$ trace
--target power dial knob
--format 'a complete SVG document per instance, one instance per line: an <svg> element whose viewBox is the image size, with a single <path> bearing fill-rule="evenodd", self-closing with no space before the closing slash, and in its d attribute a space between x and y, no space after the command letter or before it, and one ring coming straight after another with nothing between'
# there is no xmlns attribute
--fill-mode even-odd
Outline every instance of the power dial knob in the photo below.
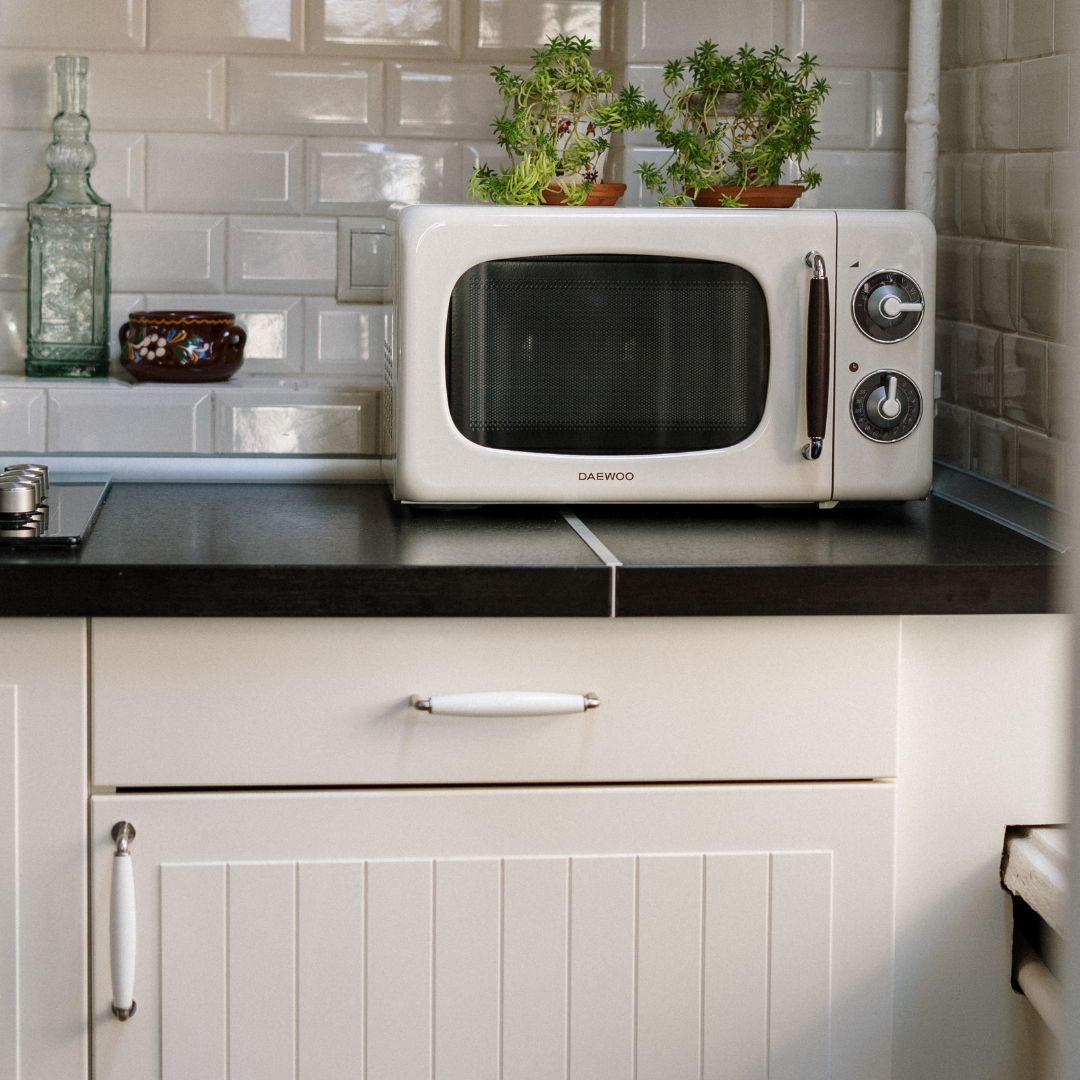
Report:
<svg viewBox="0 0 1080 1080"><path fill-rule="evenodd" d="M870 275L861 282L853 295L852 304L853 319L864 335L877 342L890 343L904 340L917 330L923 318L925 303L923 295L917 283L905 273L894 270L882 270Z"/></svg>
<svg viewBox="0 0 1080 1080"><path fill-rule="evenodd" d="M922 402L918 389L908 377L897 371L881 370L866 376L855 388L851 401L851 414L854 424L865 437L878 442L897 442L909 435L917 425L921 416Z"/></svg>

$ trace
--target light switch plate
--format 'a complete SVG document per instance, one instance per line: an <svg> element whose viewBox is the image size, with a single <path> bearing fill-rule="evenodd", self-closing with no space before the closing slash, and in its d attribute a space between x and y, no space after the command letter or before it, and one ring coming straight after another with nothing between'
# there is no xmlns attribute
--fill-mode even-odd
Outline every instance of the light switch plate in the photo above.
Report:
<svg viewBox="0 0 1080 1080"><path fill-rule="evenodd" d="M342 302L379 303L392 301L392 253L394 238L393 223L381 217L338 217L337 301Z"/></svg>

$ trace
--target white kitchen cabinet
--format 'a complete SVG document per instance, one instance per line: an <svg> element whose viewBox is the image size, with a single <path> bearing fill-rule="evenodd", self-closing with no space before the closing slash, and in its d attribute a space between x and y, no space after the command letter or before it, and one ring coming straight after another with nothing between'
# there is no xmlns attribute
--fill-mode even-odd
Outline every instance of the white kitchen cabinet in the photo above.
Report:
<svg viewBox="0 0 1080 1080"><path fill-rule="evenodd" d="M337 1080L485 1080L747 1078L782 1080L886 1080L891 1063L894 789L889 782L799 784L398 789L314 793L122 794L91 799L94 1080ZM118 819L132 822L138 929L135 1015L121 1023L110 1012L109 937L110 830Z"/></svg>
<svg viewBox="0 0 1080 1080"><path fill-rule="evenodd" d="M88 1075L87 989L88 970L86 822L87 790L86 684L86 624L78 619L1 619L0 624L0 1080L74 1080Z"/></svg>

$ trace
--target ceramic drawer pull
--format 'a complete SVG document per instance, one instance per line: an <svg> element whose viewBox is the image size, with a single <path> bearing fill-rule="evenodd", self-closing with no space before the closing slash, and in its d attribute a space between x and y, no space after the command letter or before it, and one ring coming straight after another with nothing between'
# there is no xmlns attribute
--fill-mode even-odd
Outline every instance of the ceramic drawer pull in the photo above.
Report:
<svg viewBox="0 0 1080 1080"><path fill-rule="evenodd" d="M135 829L129 822L116 822L112 830L112 836L117 845L113 861L110 908L110 954L113 998L112 1011L119 1020L125 1021L136 1012L136 1004L133 996L136 953L136 908L133 869L129 845L135 837Z"/></svg>
<svg viewBox="0 0 1080 1080"><path fill-rule="evenodd" d="M436 696L421 699L415 696L412 703L416 709L438 715L489 717L509 717L574 714L597 708L601 703L594 694L579 695L560 693L502 691Z"/></svg>

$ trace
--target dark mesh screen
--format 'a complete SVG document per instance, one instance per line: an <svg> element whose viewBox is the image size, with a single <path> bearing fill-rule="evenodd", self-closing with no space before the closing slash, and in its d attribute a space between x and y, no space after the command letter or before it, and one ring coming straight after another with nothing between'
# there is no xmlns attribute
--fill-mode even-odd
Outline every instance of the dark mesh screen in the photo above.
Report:
<svg viewBox="0 0 1080 1080"><path fill-rule="evenodd" d="M447 335L447 375L451 412L458 430L475 443L499 448L558 453L647 453L709 449L733 445L753 432L764 412L769 360L768 320L764 295L754 276L736 266L703 260L598 255L502 260L476 265L458 280L452 295Z"/></svg>

